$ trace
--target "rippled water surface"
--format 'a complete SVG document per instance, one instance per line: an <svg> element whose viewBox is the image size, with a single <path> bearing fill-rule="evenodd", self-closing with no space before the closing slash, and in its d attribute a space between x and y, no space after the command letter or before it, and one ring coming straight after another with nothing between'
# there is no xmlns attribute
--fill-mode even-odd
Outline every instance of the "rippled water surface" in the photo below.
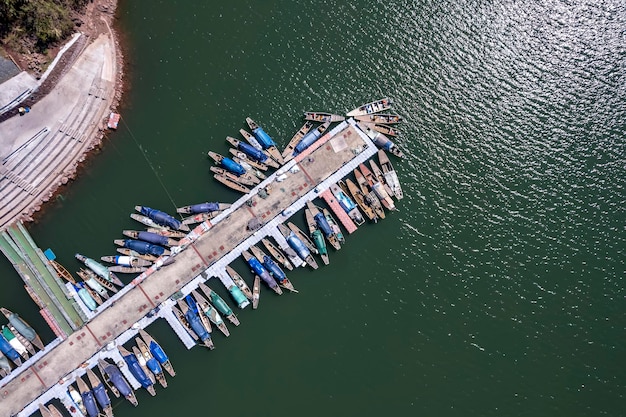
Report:
<svg viewBox="0 0 626 417"><path fill-rule="evenodd" d="M302 110L344 112L382 95L394 98L396 111L406 119L398 143L408 156L405 160L393 160L406 193L397 213L348 237L347 245L317 272L299 271L291 275L300 294L276 297L264 292L259 310L240 312L241 324L228 339L216 337L216 351L185 350L165 324L150 327L170 355L179 375L154 399L140 392L138 409L119 403L115 411L118 416L193 415L377 415L395 413L432 416L623 415L626 384L624 325L626 113L626 6L620 1L299 1L256 1L122 1L119 10L119 27L126 35L129 88L122 107L123 128L109 137L101 154L31 231L42 247L52 246L69 269L78 269L71 255L80 250L94 257L114 253L112 240L134 225L127 215L137 203L172 211L174 206L209 200L233 201L237 196L211 180L206 151L227 152L226 134L236 136L247 115L258 121L281 144L285 144L301 124ZM25 316L43 328L30 301L16 283L0 296L9 306L19 293ZM14 274L5 261L2 270L15 281Z"/></svg>

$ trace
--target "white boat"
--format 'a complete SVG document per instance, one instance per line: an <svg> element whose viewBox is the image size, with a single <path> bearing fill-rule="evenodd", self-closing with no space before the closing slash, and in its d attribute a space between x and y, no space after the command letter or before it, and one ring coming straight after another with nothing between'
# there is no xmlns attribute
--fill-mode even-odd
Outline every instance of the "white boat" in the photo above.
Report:
<svg viewBox="0 0 626 417"><path fill-rule="evenodd" d="M392 100L388 98L383 98L378 100L365 104L347 113L347 116L351 117L360 116L376 113L387 110L392 106Z"/></svg>

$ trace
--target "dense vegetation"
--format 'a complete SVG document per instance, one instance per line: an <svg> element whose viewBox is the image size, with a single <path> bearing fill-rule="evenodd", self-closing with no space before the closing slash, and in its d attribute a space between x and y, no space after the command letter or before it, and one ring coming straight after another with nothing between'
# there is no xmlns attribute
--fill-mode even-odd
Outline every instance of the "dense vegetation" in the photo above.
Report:
<svg viewBox="0 0 626 417"><path fill-rule="evenodd" d="M32 39L40 49L44 49L49 45L66 37L72 32L75 25L72 16L73 12L80 11L89 0L0 0L0 36L4 43L13 44L24 38Z"/></svg>

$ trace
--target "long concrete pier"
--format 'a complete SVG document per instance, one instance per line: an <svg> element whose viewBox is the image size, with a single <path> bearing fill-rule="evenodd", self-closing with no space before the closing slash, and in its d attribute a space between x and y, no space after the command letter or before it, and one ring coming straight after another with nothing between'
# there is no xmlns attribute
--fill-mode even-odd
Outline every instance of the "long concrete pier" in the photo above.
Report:
<svg viewBox="0 0 626 417"><path fill-rule="evenodd" d="M59 395L59 381L72 381L72 375L93 363L96 357L111 357L110 343L120 344L131 338L138 328L144 327L149 320L155 320L158 316L146 317L158 307L167 315L167 308L172 302L169 297L180 291L186 293L206 277L215 276L244 250L265 236L275 234L276 225L283 222L335 182L348 174L357 166L375 154L377 150L367 136L351 120L342 123L325 135L304 153L295 158L236 202L232 207L221 215L196 227L171 254L177 262L164 266L160 262L134 280L132 284L106 303L89 322L43 354L27 368L15 370L19 373L0 386L0 416L29 416L36 408L36 400L43 401ZM264 226L251 232L247 226L255 218ZM267 198L261 198L257 192L268 187L272 188Z"/></svg>

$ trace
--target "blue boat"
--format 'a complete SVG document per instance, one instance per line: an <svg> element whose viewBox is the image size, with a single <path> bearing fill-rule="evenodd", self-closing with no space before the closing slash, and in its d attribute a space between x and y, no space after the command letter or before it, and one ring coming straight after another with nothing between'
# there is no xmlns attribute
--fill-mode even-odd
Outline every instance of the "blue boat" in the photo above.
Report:
<svg viewBox="0 0 626 417"><path fill-rule="evenodd" d="M105 380L112 390L114 389L136 407L138 403L134 392L127 381L122 374L118 367L105 361L102 359L98 359L98 366L101 373L105 378Z"/></svg>
<svg viewBox="0 0 626 417"><path fill-rule="evenodd" d="M276 293L280 295L282 294L282 290L275 280L256 257L252 256L247 250L242 251L242 255L250 267L253 273L258 276Z"/></svg>
<svg viewBox="0 0 626 417"><path fill-rule="evenodd" d="M12 361L19 367L22 363L19 353L15 350L0 332L0 350L6 357Z"/></svg>
<svg viewBox="0 0 626 417"><path fill-rule="evenodd" d="M253 244L250 248L255 258L262 261L262 264L276 281L278 281L280 286L287 289L292 292L299 292L295 288L282 269L266 254L258 247Z"/></svg>
<svg viewBox="0 0 626 417"><path fill-rule="evenodd" d="M202 321L197 311L197 304L195 307L195 313L189 306L188 302L182 300L178 300L178 305L180 308L184 318L191 329L197 336L200 340L202 345L212 350L214 346L211 335L208 329ZM192 304L195 304L195 300Z"/></svg>
<svg viewBox="0 0 626 417"><path fill-rule="evenodd" d="M148 347L153 356L172 377L176 375L172 365L168 357L160 345L156 342L154 338L148 334L145 330L141 329L140 328L139 333L144 342Z"/></svg>
<svg viewBox="0 0 626 417"><path fill-rule="evenodd" d="M297 255L301 258L310 266L314 269L318 269L318 265L307 246L288 228L284 224L279 224L278 228L281 233L285 238L289 246L295 251Z"/></svg>
<svg viewBox="0 0 626 417"><path fill-rule="evenodd" d="M168 227L175 230L189 231L188 226L184 225L181 221L166 213L162 211L148 207L144 206L135 206L135 210L136 210L143 215L148 217L158 224L164 226Z"/></svg>
<svg viewBox="0 0 626 417"><path fill-rule="evenodd" d="M348 215L357 226L362 225L365 221L355 202L342 190L338 184L332 184L330 187L332 193L335 197L339 203L342 208Z"/></svg>
<svg viewBox="0 0 626 417"><path fill-rule="evenodd" d="M112 417L112 411L111 402L104 385L91 369L87 368L87 374L89 382L92 388L92 391L97 402L101 409L103 410L107 417Z"/></svg>
<svg viewBox="0 0 626 417"><path fill-rule="evenodd" d="M232 205L227 203L209 202L202 203L181 207L177 208L177 212L183 214L194 214L207 213L226 210Z"/></svg>
<svg viewBox="0 0 626 417"><path fill-rule="evenodd" d="M98 417L99 411L93 394L81 377L79 375L76 380L81 398L84 406L86 410L89 417Z"/></svg>
<svg viewBox="0 0 626 417"><path fill-rule="evenodd" d="M147 254L155 256L169 255L170 251L160 246L150 243L143 241L132 239L117 239L113 241L117 245L126 248L143 255Z"/></svg>
<svg viewBox="0 0 626 417"><path fill-rule="evenodd" d="M283 157L277 149L276 144L270 136L255 122L251 118L247 117L246 121L249 127L252 131L255 137L263 149L267 150L271 157L281 165L284 163Z"/></svg>
<svg viewBox="0 0 626 417"><path fill-rule="evenodd" d="M319 126L315 129L306 134L294 148L293 156L297 155L301 153L319 139L323 133L327 130L330 125L330 122L325 122Z"/></svg>
<svg viewBox="0 0 626 417"><path fill-rule="evenodd" d="M154 389L154 385L152 381L146 374L138 361L137 357L133 354L128 351L122 346L117 346L119 351L127 365L129 370L133 376L152 396L156 396L156 391Z"/></svg>

